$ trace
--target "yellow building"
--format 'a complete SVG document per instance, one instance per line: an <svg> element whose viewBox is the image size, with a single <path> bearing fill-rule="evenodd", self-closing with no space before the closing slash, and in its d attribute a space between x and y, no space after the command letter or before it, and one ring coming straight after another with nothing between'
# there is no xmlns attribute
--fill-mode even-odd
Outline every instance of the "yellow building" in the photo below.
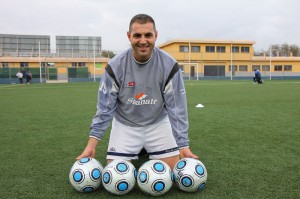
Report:
<svg viewBox="0 0 300 199"><path fill-rule="evenodd" d="M0 83L13 83L17 81L16 74L18 71L22 71L24 77L27 71L32 72L33 82L45 82L62 81L66 82L73 81L91 81L100 78L106 64L108 63L109 59L101 56L101 37L81 36L56 36L55 40L56 45L55 52L50 51L50 35L24 35L0 34Z"/></svg>
<svg viewBox="0 0 300 199"><path fill-rule="evenodd" d="M263 77L278 78L300 78L300 57L279 57L257 56L254 55L254 50L253 46L255 43L254 41L238 40L190 40L179 39L175 40L171 40L160 45L158 47L167 52L177 60L184 73L184 77L189 79L220 78L230 78L239 79L252 77L254 69L259 69Z"/></svg>
<svg viewBox="0 0 300 199"><path fill-rule="evenodd" d="M109 58L101 57L101 37L56 36L56 53L50 52L50 36L36 35L10 35L0 34L0 83L12 83L17 82L16 73L21 70L25 73L30 70L33 76L34 82L72 81L99 81ZM253 49L254 41L238 40L190 40L178 39L171 40L157 46L167 52L177 60L182 70L185 79L248 79L254 75L254 69L260 69L263 78L278 79L287 79L296 78L300 79L300 57L282 57L256 56Z"/></svg>
<svg viewBox="0 0 300 199"><path fill-rule="evenodd" d="M29 71L33 74L33 79L36 82L59 82L82 81L92 81L95 79L99 79L103 73L105 67L109 60L108 58L98 57L96 58L60 57L3 57L0 56L0 83L12 83L17 81L16 77L16 73L21 70L25 72Z"/></svg>

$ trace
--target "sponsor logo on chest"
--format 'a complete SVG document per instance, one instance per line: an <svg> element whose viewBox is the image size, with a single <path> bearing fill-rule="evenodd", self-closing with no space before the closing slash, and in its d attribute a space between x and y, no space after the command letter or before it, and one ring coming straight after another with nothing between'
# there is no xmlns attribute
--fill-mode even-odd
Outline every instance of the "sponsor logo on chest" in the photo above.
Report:
<svg viewBox="0 0 300 199"><path fill-rule="evenodd" d="M144 93L139 93L139 94L134 97L135 98L130 98L127 100L127 104L138 105L151 105L156 104L157 100L158 99L152 99L148 98L148 96Z"/></svg>

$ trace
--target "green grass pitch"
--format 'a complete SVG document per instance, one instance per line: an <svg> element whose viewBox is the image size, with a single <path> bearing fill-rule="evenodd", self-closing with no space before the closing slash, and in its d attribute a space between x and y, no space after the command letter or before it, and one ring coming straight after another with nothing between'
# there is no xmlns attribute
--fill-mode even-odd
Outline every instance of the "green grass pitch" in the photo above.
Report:
<svg viewBox="0 0 300 199"><path fill-rule="evenodd" d="M201 81L185 81L187 94L190 130L189 128L190 146L193 152L200 156L208 171L207 187L204 191L196 193L185 193L174 187L165 195L160 198L190 198L213 199L220 198L224 199L261 198L300 198L300 81L268 81L261 85L255 85L250 81ZM83 150L87 142L90 122L96 110L98 83L71 83L63 84L0 85L0 104L1 108L0 133L0 185L1 189L0 198L117 198L121 198L110 194L102 188L93 193L83 194L75 191L69 183L68 177L69 171L76 158ZM109 131L97 147L96 157L104 166ZM149 198L136 187L133 191L122 197L131 198ZM205 108L196 108L196 104L202 104Z"/></svg>

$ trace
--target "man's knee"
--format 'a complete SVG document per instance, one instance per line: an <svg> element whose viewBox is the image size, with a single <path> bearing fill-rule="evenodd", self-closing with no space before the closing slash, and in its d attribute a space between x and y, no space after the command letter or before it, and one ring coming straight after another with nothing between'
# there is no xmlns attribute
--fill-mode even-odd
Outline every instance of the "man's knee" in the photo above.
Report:
<svg viewBox="0 0 300 199"><path fill-rule="evenodd" d="M173 169L178 161L180 160L179 155L177 155L175 156L170 157L159 159L161 160L168 164L172 170L173 170Z"/></svg>

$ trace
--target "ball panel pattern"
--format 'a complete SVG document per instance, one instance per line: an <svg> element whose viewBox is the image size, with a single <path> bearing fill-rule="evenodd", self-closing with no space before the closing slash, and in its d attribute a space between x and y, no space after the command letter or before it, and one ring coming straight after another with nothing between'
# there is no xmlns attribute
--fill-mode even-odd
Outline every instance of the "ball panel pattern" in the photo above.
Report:
<svg viewBox="0 0 300 199"><path fill-rule="evenodd" d="M74 163L70 170L69 177L70 184L72 185L74 189L80 192L90 192L94 191L100 187L101 181L101 177L103 168L100 162L93 158L82 158Z"/></svg>
<svg viewBox="0 0 300 199"><path fill-rule="evenodd" d="M162 195L168 192L172 186L174 177L173 178L173 173L169 166L164 162L160 160L150 160L146 162L139 168L138 173L138 177L137 179L138 185L142 192L146 193L147 195L158 196Z"/></svg>
<svg viewBox="0 0 300 199"><path fill-rule="evenodd" d="M200 160L189 158L184 158L177 162L173 170L174 175L175 177L175 181L178 188L184 191L189 192L194 192L203 190L206 186L207 176L207 171L204 165Z"/></svg>
<svg viewBox="0 0 300 199"><path fill-rule="evenodd" d="M134 188L136 180L137 173L135 168L133 164L131 162L124 160L114 160L107 165L106 166L103 171L102 180L104 188L109 192L116 195L123 195L129 192Z"/></svg>

